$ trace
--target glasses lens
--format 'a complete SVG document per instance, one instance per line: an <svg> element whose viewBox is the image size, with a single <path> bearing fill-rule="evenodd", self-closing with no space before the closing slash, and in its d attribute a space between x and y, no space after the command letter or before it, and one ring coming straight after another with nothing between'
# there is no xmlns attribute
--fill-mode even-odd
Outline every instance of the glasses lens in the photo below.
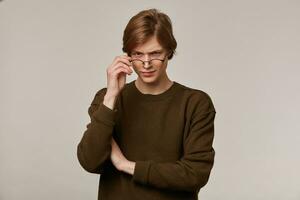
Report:
<svg viewBox="0 0 300 200"><path fill-rule="evenodd" d="M132 60L132 64L137 67L143 67L143 62L139 60L134 60L133 62Z"/></svg>
<svg viewBox="0 0 300 200"><path fill-rule="evenodd" d="M154 59L150 61L150 65L155 66L160 66L162 63L162 61L157 59ZM136 67L143 67L143 62L139 60L135 60L131 62L133 63L132 64Z"/></svg>
<svg viewBox="0 0 300 200"><path fill-rule="evenodd" d="M150 61L150 63L151 65L158 66L162 64L162 61L157 59L154 59Z"/></svg>

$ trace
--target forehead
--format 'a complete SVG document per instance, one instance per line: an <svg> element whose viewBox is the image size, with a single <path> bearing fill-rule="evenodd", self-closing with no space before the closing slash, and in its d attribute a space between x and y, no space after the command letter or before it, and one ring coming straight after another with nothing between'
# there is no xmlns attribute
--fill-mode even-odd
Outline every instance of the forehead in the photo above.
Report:
<svg viewBox="0 0 300 200"><path fill-rule="evenodd" d="M154 51L163 50L163 48L159 43L156 38L156 37L152 36L154 37L152 37L144 43L140 45L139 45L132 50L132 51L144 53L150 53Z"/></svg>

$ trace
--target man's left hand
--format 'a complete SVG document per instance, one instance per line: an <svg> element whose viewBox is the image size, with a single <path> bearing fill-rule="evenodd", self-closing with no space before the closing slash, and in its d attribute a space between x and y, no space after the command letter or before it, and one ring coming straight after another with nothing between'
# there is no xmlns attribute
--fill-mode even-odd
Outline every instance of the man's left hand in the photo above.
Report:
<svg viewBox="0 0 300 200"><path fill-rule="evenodd" d="M111 142L112 148L111 155L110 157L113 164L119 171L122 171L127 173L133 175L134 172L135 162L130 161L126 159L119 147L117 143L115 141L113 137Z"/></svg>

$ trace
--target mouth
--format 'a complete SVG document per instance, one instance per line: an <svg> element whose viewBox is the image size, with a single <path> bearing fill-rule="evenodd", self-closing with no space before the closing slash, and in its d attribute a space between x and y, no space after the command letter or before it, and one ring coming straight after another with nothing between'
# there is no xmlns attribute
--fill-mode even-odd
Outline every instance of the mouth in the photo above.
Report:
<svg viewBox="0 0 300 200"><path fill-rule="evenodd" d="M154 72L156 71L153 71L149 72L142 72L142 75L145 76L150 76L154 75Z"/></svg>

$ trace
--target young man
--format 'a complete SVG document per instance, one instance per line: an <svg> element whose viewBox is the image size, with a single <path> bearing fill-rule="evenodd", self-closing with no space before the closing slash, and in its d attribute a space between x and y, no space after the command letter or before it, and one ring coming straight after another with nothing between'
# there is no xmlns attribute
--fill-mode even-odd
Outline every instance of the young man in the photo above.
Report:
<svg viewBox="0 0 300 200"><path fill-rule="evenodd" d="M88 125L77 148L77 156L82 167L89 172L101 175L99 181L98 199L109 200L133 200L150 199L171 200L175 199L194 200L198 199L198 192L208 181L214 161L215 152L212 146L214 135L214 120L216 112L212 101L208 94L203 91L187 87L175 81L170 80L166 71L169 59L173 57L177 44L172 32L171 21L167 15L155 9L148 9L140 12L131 18L124 31L123 42L123 50L127 55L117 56L107 70L107 86L97 92L88 110L91 121ZM126 76L132 74L133 70L137 73L138 77L135 81L126 84Z"/></svg>

